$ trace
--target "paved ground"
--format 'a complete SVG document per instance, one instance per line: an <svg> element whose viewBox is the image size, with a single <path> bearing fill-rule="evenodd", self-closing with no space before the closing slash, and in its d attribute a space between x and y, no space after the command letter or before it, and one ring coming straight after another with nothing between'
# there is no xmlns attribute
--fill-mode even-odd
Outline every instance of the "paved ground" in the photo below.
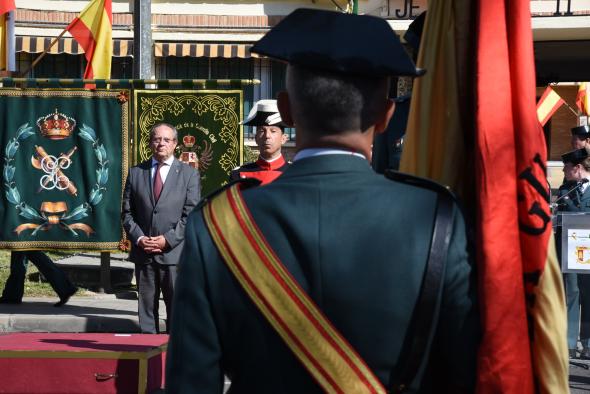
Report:
<svg viewBox="0 0 590 394"><path fill-rule="evenodd" d="M582 360L572 360L575 364L579 365L570 364L570 389L572 394L581 394L590 392L590 371L581 367L583 365L590 366L590 361Z"/></svg>
<svg viewBox="0 0 590 394"><path fill-rule="evenodd" d="M79 297L73 296L68 303L60 308L52 306L59 298L25 298L22 304L16 305L0 304L0 332L91 332L136 333L139 329L137 313L137 299L129 299L129 293L121 295L107 294L102 295ZM161 314L160 319L160 327L165 331L165 307L161 300L160 305Z"/></svg>

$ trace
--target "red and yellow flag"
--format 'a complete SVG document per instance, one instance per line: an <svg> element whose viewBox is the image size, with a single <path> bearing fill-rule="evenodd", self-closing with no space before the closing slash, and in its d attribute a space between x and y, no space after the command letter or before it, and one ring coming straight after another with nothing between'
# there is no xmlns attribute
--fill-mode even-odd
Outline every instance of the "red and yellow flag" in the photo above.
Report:
<svg viewBox="0 0 590 394"><path fill-rule="evenodd" d="M13 0L0 0L0 15L8 12L15 9L15 1Z"/></svg>
<svg viewBox="0 0 590 394"><path fill-rule="evenodd" d="M87 7L81 12L79 16L70 23L67 29L85 51L85 57L88 63L84 74L84 78L89 79L106 79L110 78L112 53L113 49L112 42L112 0L91 0Z"/></svg>
<svg viewBox="0 0 590 394"><path fill-rule="evenodd" d="M463 109L460 104L460 79L457 73L457 65L455 57L446 55L461 52L462 44L457 42L455 35L455 25L461 23L461 16L457 15L453 1L432 1L429 6L424 29L421 36L421 45L417 63L428 72L422 77L414 79L410 111L400 165L400 171L431 179L450 187L458 196L465 198L464 192L470 177L465 173L468 168L469 156L466 145L469 141L464 138L464 131L461 116ZM469 9L468 3L464 2L465 10Z"/></svg>
<svg viewBox="0 0 590 394"><path fill-rule="evenodd" d="M476 100L476 180L478 193L478 262L484 334L479 356L478 393L568 393L568 360L566 338L566 316L562 282L556 259L546 178L546 143L535 110L535 73L530 8L529 1L500 0L496 1L478 0L476 57L477 61Z"/></svg>
<svg viewBox="0 0 590 394"><path fill-rule="evenodd" d="M475 204L468 209L476 234L478 284L483 335L478 360L477 393L521 394L568 392L568 359L566 339L566 316L563 289L554 246L546 180L546 144L536 111L535 98L536 92L530 2L522 0L431 0L429 4L417 66L427 69L425 76L415 81L401 166L401 170L428 177L451 187L466 204Z"/></svg>
<svg viewBox="0 0 590 394"><path fill-rule="evenodd" d="M576 98L576 104L582 114L587 116L590 115L590 96L589 87L587 82L582 82L579 87Z"/></svg>
<svg viewBox="0 0 590 394"><path fill-rule="evenodd" d="M553 115L565 102L550 86L548 86L539 100L537 104L537 116L541 126L544 126Z"/></svg>

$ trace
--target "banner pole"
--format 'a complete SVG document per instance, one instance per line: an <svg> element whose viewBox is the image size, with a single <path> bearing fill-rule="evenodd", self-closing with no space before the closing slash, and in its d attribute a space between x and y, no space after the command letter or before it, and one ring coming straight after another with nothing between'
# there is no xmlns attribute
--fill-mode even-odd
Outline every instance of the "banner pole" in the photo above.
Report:
<svg viewBox="0 0 590 394"><path fill-rule="evenodd" d="M25 78L22 77L18 78L1 78L0 82L20 83L24 83L29 81L33 81L38 84L58 82L60 84L72 84L76 83L89 84L93 84L98 80L92 79L73 79L69 78L57 79L58 80L47 78ZM99 80L107 84L116 85L123 83L130 83L130 81L141 81L146 84L155 84L163 80L154 79L140 80L118 79ZM207 82L215 82L221 86L230 85L237 80L223 79L215 80L199 79L189 80L196 85L201 85L205 86ZM246 86L253 85L257 85L262 82L258 79L245 79L241 80L238 80L240 84ZM181 85L187 80L177 79L164 80L173 85Z"/></svg>

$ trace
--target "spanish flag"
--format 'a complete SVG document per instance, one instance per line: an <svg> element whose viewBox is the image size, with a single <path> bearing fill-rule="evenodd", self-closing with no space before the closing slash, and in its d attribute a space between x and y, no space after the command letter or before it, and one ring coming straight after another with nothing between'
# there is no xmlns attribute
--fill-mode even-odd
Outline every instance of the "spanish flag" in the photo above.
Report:
<svg viewBox="0 0 590 394"><path fill-rule="evenodd" d="M478 393L568 393L568 359L566 339L566 317L563 287L556 257L546 179L546 143L535 109L535 73L530 8L530 2L509 0L478 0L476 32L477 42L475 55L476 67L476 180L479 204L477 233L479 281L482 310L483 338L479 354Z"/></svg>
<svg viewBox="0 0 590 394"><path fill-rule="evenodd" d="M470 167L472 153L469 151L470 139L466 137L465 125L462 120L462 114L465 109L461 104L462 83L467 80L458 75L457 57L453 55L463 52L464 45L456 40L455 25L462 23L462 16L454 11L453 1L447 2L436 0L429 3L424 29L422 32L417 64L428 71L423 77L414 79L410 110L400 165L400 171L432 179L450 188L465 201L470 201L468 189L473 187L473 175L466 173ZM469 6L465 4L467 11Z"/></svg>
<svg viewBox="0 0 590 394"><path fill-rule="evenodd" d="M565 102L550 86L548 86L539 100L537 104L537 116L541 125L544 126L547 122L553 115Z"/></svg>
<svg viewBox="0 0 590 394"><path fill-rule="evenodd" d="M428 177L451 187L468 205L468 221L474 226L482 334L478 358L477 393L496 394L568 393L568 364L565 301L554 245L546 182L546 147L543 132L537 117L534 58L529 2L521 0L432 0L429 4L417 65L427 70L425 76L415 81L404 150L402 155L401 170Z"/></svg>
<svg viewBox="0 0 590 394"><path fill-rule="evenodd" d="M590 115L590 95L588 91L589 87L587 82L582 82L579 87L576 98L576 104L582 114L587 116Z"/></svg>
<svg viewBox="0 0 590 394"><path fill-rule="evenodd" d="M4 14L10 11L15 9L15 1L13 0L0 0L0 14Z"/></svg>
<svg viewBox="0 0 590 394"><path fill-rule="evenodd" d="M91 0L87 7L81 12L79 16L70 23L66 29L72 35L85 51L85 57L88 63L84 75L84 79L106 79L110 78L111 68L111 61L113 48L112 43L112 0Z"/></svg>

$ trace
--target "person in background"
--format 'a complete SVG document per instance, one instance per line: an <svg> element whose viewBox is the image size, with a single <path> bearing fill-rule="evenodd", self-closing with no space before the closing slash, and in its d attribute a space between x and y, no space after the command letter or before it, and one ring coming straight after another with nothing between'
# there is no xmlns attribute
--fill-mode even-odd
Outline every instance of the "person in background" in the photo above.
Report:
<svg viewBox="0 0 590 394"><path fill-rule="evenodd" d="M257 162L248 163L233 170L230 174L230 180L235 180L243 178L254 178L260 180L263 185L271 182L279 176L286 169L288 165L281 152L281 148L289 138L285 133L285 125L282 120L278 110L276 100L261 100L256 102L243 124L246 126L252 126L256 128L255 133L255 140L260 152Z"/></svg>
<svg viewBox="0 0 590 394"><path fill-rule="evenodd" d="M71 296L77 292L78 288L73 285L61 269L43 252L30 250L32 251L11 251L11 258L10 273L0 299L0 304L21 304L24 293L24 284L27 267L27 260L33 263L50 284L53 289L59 296L59 301L53 305L58 307L67 303Z"/></svg>
<svg viewBox="0 0 590 394"><path fill-rule="evenodd" d="M579 336L582 345L581 358L590 360L590 278L587 274L565 273L564 278L566 294L567 316L568 322L567 337L570 358L577 358L577 344ZM577 149L561 156L564 165L563 170L565 177L565 182L558 190L558 212L590 212L590 189L588 179L590 179L590 157L588 153L588 148ZM559 228L556 238L558 242L556 243L558 255L561 259L561 236ZM568 263L562 260L562 264Z"/></svg>
<svg viewBox="0 0 590 394"><path fill-rule="evenodd" d="M590 126L587 125L575 127L571 129L571 143L572 149L590 148Z"/></svg>

